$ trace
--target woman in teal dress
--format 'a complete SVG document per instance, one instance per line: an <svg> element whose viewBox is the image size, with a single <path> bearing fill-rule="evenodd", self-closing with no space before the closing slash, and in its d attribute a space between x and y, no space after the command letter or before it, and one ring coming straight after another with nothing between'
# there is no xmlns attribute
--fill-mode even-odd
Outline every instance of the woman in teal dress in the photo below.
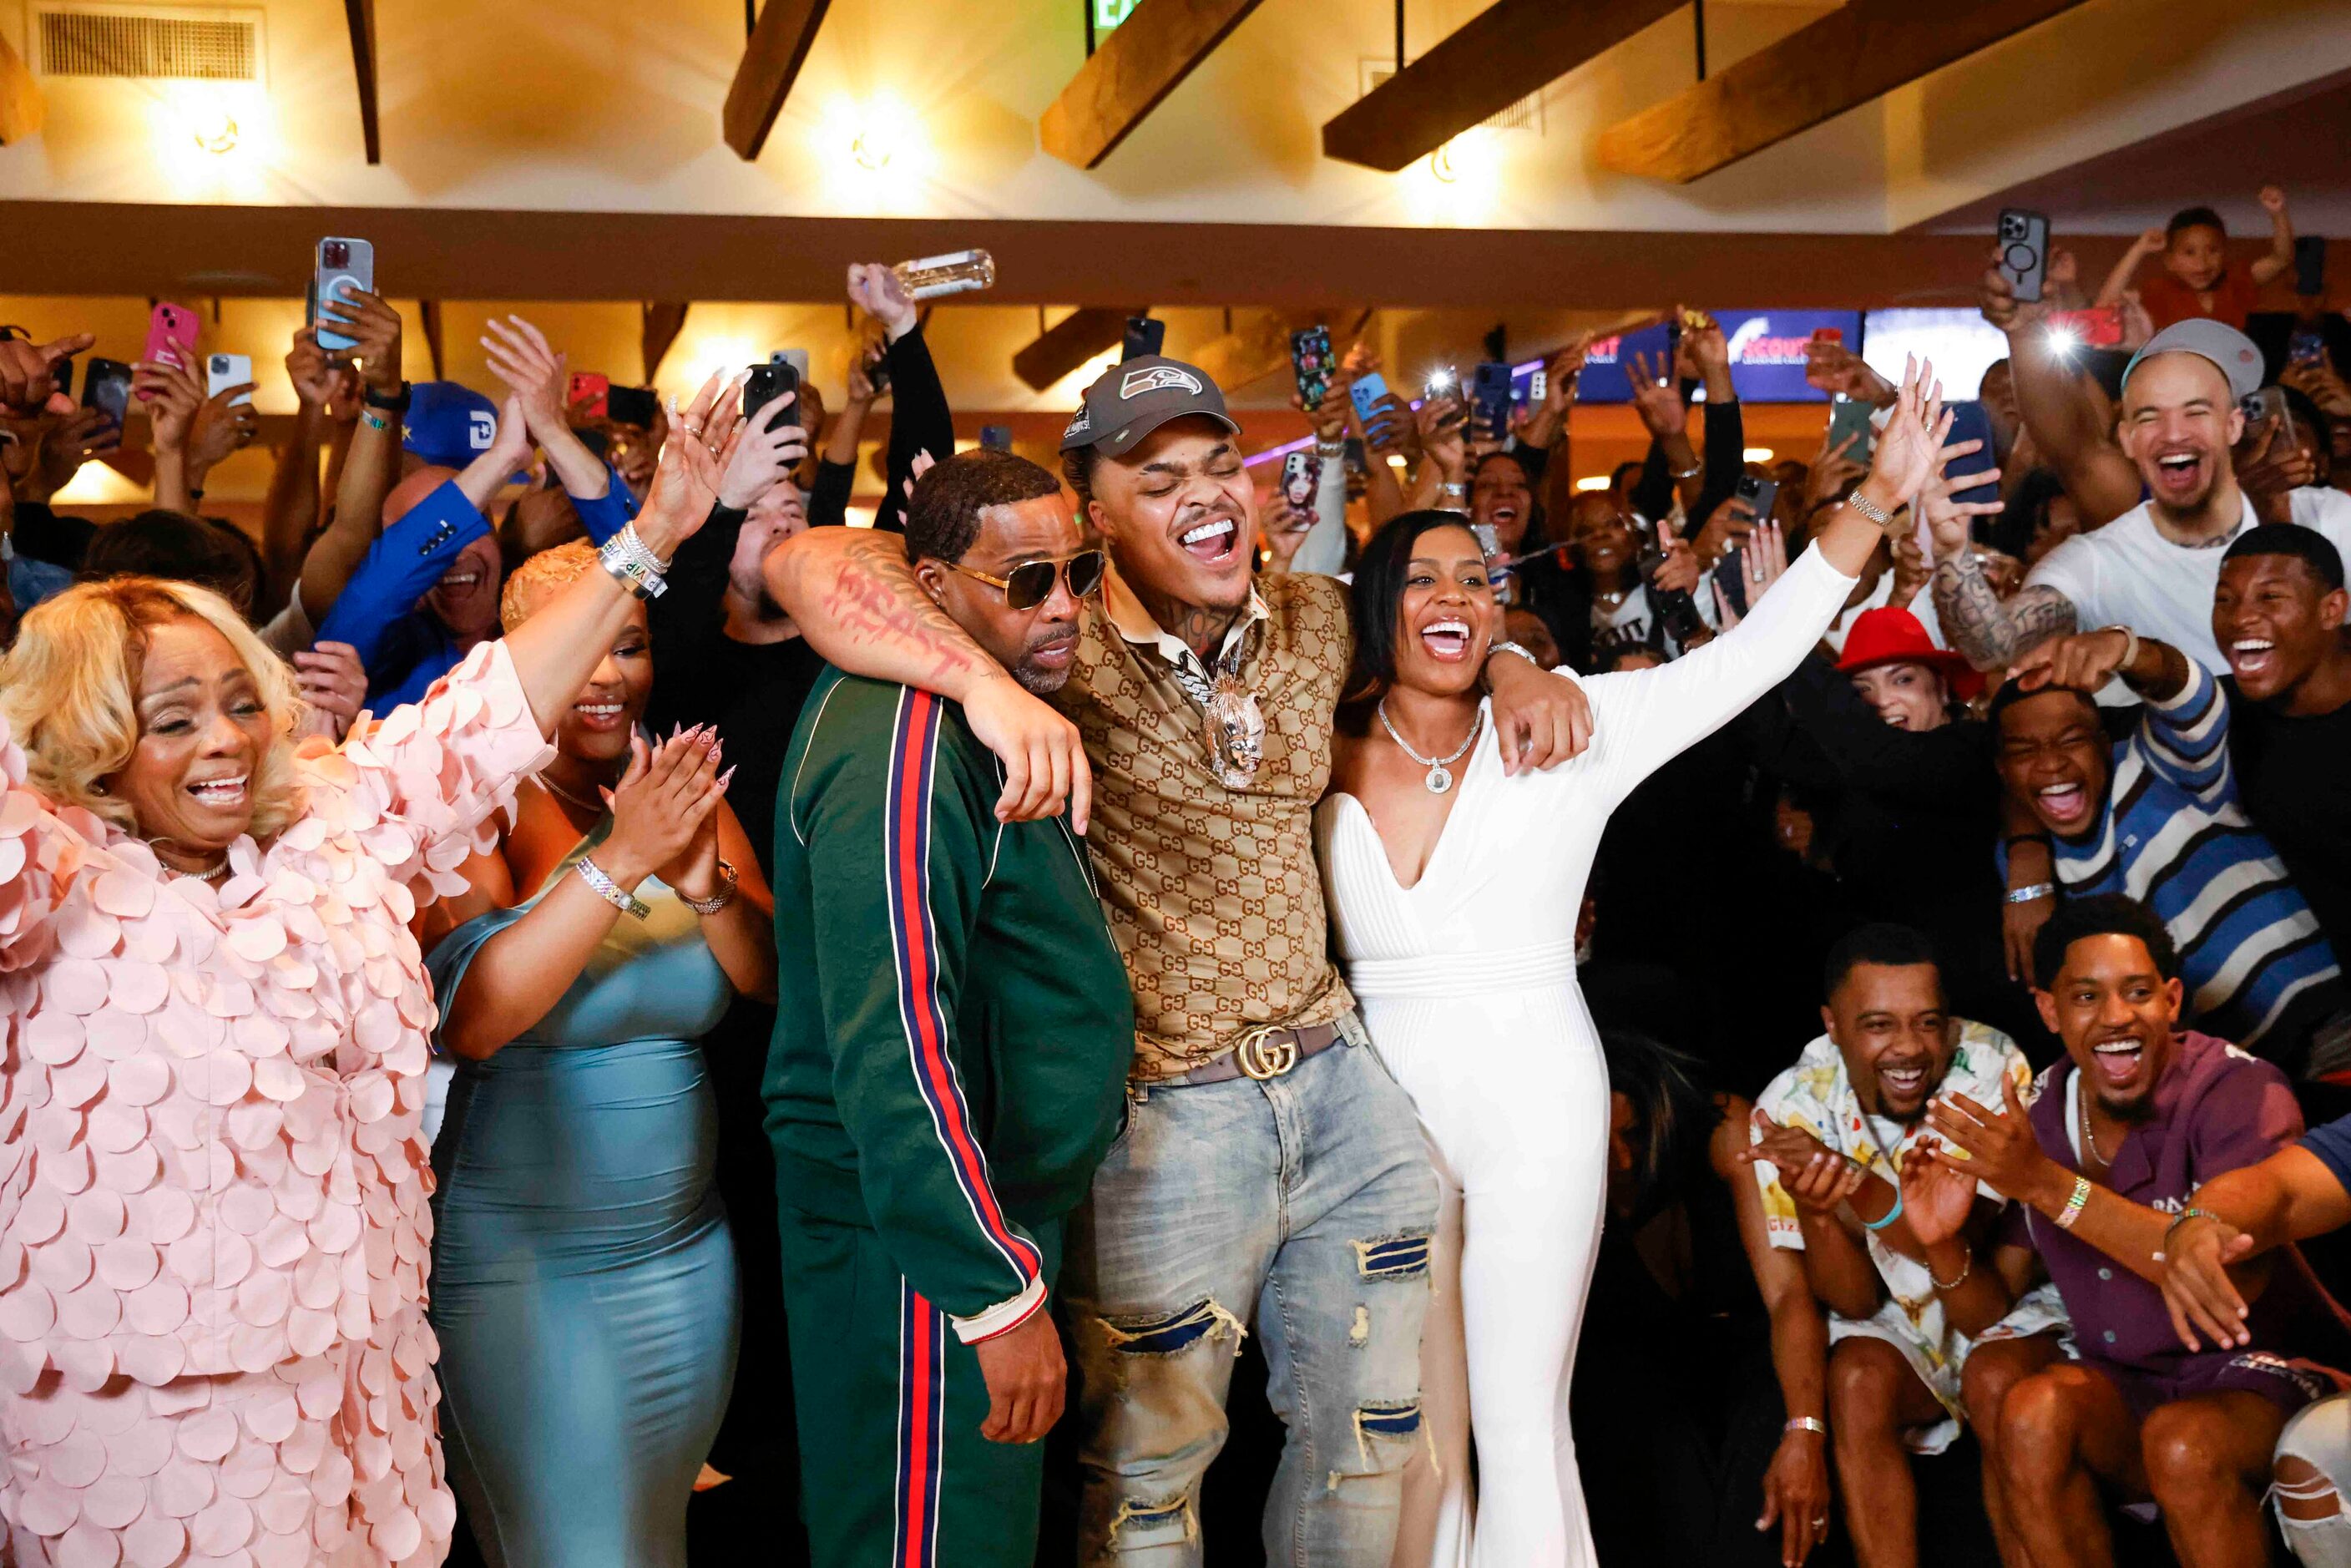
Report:
<svg viewBox="0 0 2351 1568"><path fill-rule="evenodd" d="M771 906L744 834L725 804L718 747L696 731L649 745L635 730L653 674L642 608L555 731L556 754L526 788L498 850L465 866L471 892L432 911L430 969L444 1013L435 1040L459 1062L433 1157L438 1184L431 1317L442 1343L443 1428L452 1478L491 1568L684 1568L686 1504L725 1409L739 1323L734 1253L714 1181L716 1110L698 1044L737 993L773 994ZM559 584L597 565L585 545L533 556L508 583L501 612L509 632Z"/></svg>

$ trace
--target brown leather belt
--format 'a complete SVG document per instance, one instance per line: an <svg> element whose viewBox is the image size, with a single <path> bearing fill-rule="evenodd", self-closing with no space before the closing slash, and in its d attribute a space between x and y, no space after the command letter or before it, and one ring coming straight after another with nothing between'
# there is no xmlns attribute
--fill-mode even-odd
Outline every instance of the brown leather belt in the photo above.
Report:
<svg viewBox="0 0 2351 1568"><path fill-rule="evenodd" d="M1305 1059L1347 1039L1339 1021L1295 1029L1284 1026L1258 1026L1249 1030L1232 1051L1216 1061L1177 1077L1150 1082L1142 1087L1152 1090L1209 1084L1246 1077L1260 1082L1285 1076Z"/></svg>

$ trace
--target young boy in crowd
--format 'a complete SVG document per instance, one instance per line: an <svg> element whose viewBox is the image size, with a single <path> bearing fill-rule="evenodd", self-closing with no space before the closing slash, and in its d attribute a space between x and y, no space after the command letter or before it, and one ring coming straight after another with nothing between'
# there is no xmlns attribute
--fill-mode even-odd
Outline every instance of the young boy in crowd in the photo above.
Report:
<svg viewBox="0 0 2351 1568"><path fill-rule="evenodd" d="M2285 1254L2235 1343L2185 1350L2156 1285L2170 1217L2190 1214L2201 1183L2273 1155L2303 1134L2303 1119L2283 1073L2216 1038L2177 1029L2184 999L2179 957L2162 921L2140 903L2105 894L2064 904L2035 939L2035 1002L2068 1054L2044 1075L2029 1111L2011 1083L2001 1105L1954 1095L1928 1112L1932 1129L1950 1147L1919 1155L1907 1172L1930 1265L2011 1283L2032 1277L2028 1248L2060 1291L2074 1329L2074 1356L2017 1382L1999 1412L2000 1483L2035 1568L2072 1568L2114 1561L2101 1484L2156 1503L2184 1568L2256 1568L2269 1561L2261 1504L2274 1447L2287 1418L2332 1386L2330 1379L2288 1357L2339 1359L2351 1345L2351 1329L2296 1255ZM2017 1201L1982 1268L1966 1244L1940 1239L1945 1215L1980 1182Z"/></svg>
<svg viewBox="0 0 2351 1568"><path fill-rule="evenodd" d="M2189 318L2207 316L2241 330L2262 287L2293 266L2294 235L2283 189L2272 184L2261 189L2258 199L2273 223L2272 248L2240 272L2228 267L2226 225L2216 211L2202 205L2179 211L2163 229L2144 232L2110 273L2096 299L2097 306L2118 305L2147 256L2160 256L2161 269L2138 285L2139 298L2156 330Z"/></svg>
<svg viewBox="0 0 2351 1568"><path fill-rule="evenodd" d="M2190 1017L2299 1074L2307 1068L2311 1043L2342 1005L2337 957L2271 843L2245 817L2229 753L2231 713L2210 672L2178 649L2117 626L2043 643L2024 654L1991 706L1997 768L2013 819L2032 821L2046 836L2056 883L2073 896L2117 892L2150 904L2183 959ZM2117 676L2144 700L2143 717L2127 738L2109 743L2092 694Z"/></svg>
<svg viewBox="0 0 2351 1568"><path fill-rule="evenodd" d="M1995 1099L2030 1080L2027 1060L2005 1034L1947 1014L1940 975L1929 940L1903 925L1867 925L1831 948L1822 1017L1827 1030L1759 1096L1751 1160L1761 1186L1771 1245L1802 1251L1810 1290L1828 1311L1830 1431L1854 1551L1865 1568L1913 1568L1918 1561L1916 1494L1907 1452L1942 1453L1968 1420L1984 1449L1985 1500L2006 1562L2024 1563L1991 1479L1997 1435L1991 1423L2011 1385L2058 1357L2064 1311L2046 1287L2012 1301L2004 1291L1989 1311L1964 1278L1937 1278L1905 1222L1899 1181L1904 1157L1924 1134L1927 1105L1946 1092ZM1988 1187L1963 1221L1976 1235L1989 1236L2002 1199Z"/></svg>

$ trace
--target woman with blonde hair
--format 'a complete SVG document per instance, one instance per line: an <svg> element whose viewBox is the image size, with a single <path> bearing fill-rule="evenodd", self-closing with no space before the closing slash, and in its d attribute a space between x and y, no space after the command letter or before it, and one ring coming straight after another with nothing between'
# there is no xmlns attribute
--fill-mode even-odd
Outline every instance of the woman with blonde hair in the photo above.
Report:
<svg viewBox="0 0 2351 1568"><path fill-rule="evenodd" d="M686 1505L726 1407L737 1345L738 1299L734 1249L715 1181L717 1112L700 1046L738 993L772 998L776 975L771 902L748 841L723 798L727 777L715 736L698 728L651 744L638 731L654 672L644 606L633 603L611 632L594 673L553 726L555 752L519 795L517 811L493 848L462 868L468 887L427 917L444 936L427 961L443 1009L436 1043L460 1059L433 1158L436 1176L434 1309L449 1387L441 1416L453 1479L486 1560L502 1568L608 1563L684 1568ZM531 556L506 584L500 616L509 637L526 632L577 579L596 573L597 553L583 540ZM620 908L590 884L600 877L625 896Z"/></svg>
<svg viewBox="0 0 2351 1568"><path fill-rule="evenodd" d="M410 922L419 901L463 887L455 867L477 845L635 603L623 581L674 549L707 514L721 446L737 423L712 379L684 420L624 559L574 581L510 639L479 647L420 704L359 726L340 748L292 739L299 708L291 675L220 596L186 584L131 577L80 585L27 614L0 674L0 1504L11 1561L28 1563L437 1563L455 1517L435 1434L435 1342L423 1312L431 1228L418 1121L434 1001ZM517 465L522 423L481 461Z"/></svg>

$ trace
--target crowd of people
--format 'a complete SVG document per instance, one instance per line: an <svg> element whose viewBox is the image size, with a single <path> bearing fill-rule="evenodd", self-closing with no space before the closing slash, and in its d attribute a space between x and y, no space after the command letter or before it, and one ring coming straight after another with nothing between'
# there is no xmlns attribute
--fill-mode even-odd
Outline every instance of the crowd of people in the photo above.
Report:
<svg viewBox="0 0 2351 1568"><path fill-rule="evenodd" d="M849 269L865 334L830 418L813 384L763 403L726 372L634 423L574 397L567 355L519 316L486 329L496 392L402 379L402 315L377 293L330 292L285 357L298 402L256 530L204 511L212 469L258 437L249 391L141 361L131 428L56 391L90 339L0 332L0 1561L70 1565L812 1563L825 1568L1279 1562L1329 1568L1778 1563L2351 1563L2351 1322L2329 1287L2351 1210L2351 771L2349 331L2311 298L2283 350L2246 332L2295 247L2283 193L2262 192L2276 243L2245 264L2205 207L2141 238L2093 300L2061 250L2036 301L1988 267L1980 304L2011 351L1963 401L1916 360L1891 381L1832 337L1810 345L1807 378L1871 416L1803 461L1750 464L1724 332L1687 311L1666 357L1628 365L1646 457L1577 485L1569 420L1592 342L1560 349L1541 396L1495 423L1457 394L1353 396L1382 366L1358 343L1299 398L1316 463L1261 465L1216 382L1180 358L1134 355L1088 385L1050 467L956 437L918 307L888 267ZM152 447L152 508L95 524L55 501L128 437ZM893 403L875 525L846 528L862 429L879 397ZM2111 308L2124 350L2083 352L2056 313Z"/></svg>

